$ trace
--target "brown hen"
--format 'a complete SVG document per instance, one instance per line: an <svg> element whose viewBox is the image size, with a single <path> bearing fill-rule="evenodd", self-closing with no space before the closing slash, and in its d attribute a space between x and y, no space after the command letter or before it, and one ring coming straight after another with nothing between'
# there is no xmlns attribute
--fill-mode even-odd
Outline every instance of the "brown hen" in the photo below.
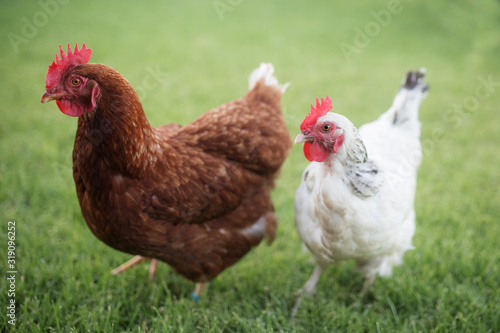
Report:
<svg viewBox="0 0 500 333"><path fill-rule="evenodd" d="M263 64L251 74L249 79L250 91L242 98L208 111L186 126L173 124L156 127L150 126L138 97L131 85L119 72L105 65L90 63L91 50L83 46L72 51L68 44L68 51L50 65L46 80L46 90L41 99L44 103L55 99L62 113L79 118L73 154L73 168L77 194L83 216L93 234L102 241L115 249L138 256L130 262L118 268L118 272L144 259L155 259L151 273L154 273L156 259L167 263L178 273L197 284L193 297L198 298L209 282L225 269L238 261L266 236L271 243L275 236L277 221L270 195L281 166L290 151L291 141L280 107L280 100L285 87L278 84L272 64Z"/></svg>

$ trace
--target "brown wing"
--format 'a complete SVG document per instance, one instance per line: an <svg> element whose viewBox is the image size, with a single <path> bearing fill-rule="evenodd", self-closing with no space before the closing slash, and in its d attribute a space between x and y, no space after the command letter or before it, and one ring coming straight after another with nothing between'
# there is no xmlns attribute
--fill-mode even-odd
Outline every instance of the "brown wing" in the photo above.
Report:
<svg viewBox="0 0 500 333"><path fill-rule="evenodd" d="M136 186L142 186L151 198L150 206L148 212L151 218L167 220L175 224L182 222L193 223L202 223L207 220L228 213L237 207L246 197L250 197L263 188L267 188L268 178L243 168L236 162L221 158L182 143L172 138L169 142L169 148L164 150L164 155L160 158L164 163L160 164L144 179L138 182Z"/></svg>
<svg viewBox="0 0 500 333"><path fill-rule="evenodd" d="M280 168L291 148L291 142L287 127L281 112L280 105L281 91L277 88L258 83L254 89L247 94L244 98L230 102L207 112L180 130L175 138L190 146L198 148L222 158L237 162L244 168L263 174L273 174Z"/></svg>

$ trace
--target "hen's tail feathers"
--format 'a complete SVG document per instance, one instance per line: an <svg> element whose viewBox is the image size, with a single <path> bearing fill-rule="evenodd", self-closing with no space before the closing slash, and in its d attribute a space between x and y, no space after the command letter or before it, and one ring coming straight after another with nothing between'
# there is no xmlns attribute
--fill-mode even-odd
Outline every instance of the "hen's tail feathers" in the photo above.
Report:
<svg viewBox="0 0 500 333"><path fill-rule="evenodd" d="M426 72L425 68L421 68L420 70L414 72L410 71L407 72L405 80L403 80L402 86L395 98L391 109L394 111L393 120L393 125L400 125L410 121L418 122L418 109L422 100L426 97L429 87L427 83L424 80Z"/></svg>
<svg viewBox="0 0 500 333"><path fill-rule="evenodd" d="M280 85L277 78L273 75L274 71L274 66L270 63L261 63L259 67L252 72L249 77L249 90L253 90L259 81L264 80L264 84L267 86L274 86L280 89L281 93L285 92L290 83L287 83Z"/></svg>

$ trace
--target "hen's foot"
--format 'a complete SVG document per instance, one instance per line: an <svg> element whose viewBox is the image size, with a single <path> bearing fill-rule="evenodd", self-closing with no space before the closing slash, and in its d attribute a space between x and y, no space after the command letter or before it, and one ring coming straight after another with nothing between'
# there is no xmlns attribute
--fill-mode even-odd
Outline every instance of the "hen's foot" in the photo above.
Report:
<svg viewBox="0 0 500 333"><path fill-rule="evenodd" d="M376 275L374 275L366 278L361 291L359 295L360 298L363 299L367 293L369 289L373 284L376 278Z"/></svg>
<svg viewBox="0 0 500 333"><path fill-rule="evenodd" d="M292 318L295 317L296 313L297 313L301 303L302 297L309 297L313 295L315 290L315 287L319 280L321 274L323 270L323 266L317 265L315 269L303 288L298 291L299 295L299 296L293 309L291 314Z"/></svg>
<svg viewBox="0 0 500 333"><path fill-rule="evenodd" d="M195 290L192 292L191 296L194 301L197 302L201 299L201 296L204 292L208 286L208 282L198 282L195 286Z"/></svg>
<svg viewBox="0 0 500 333"><path fill-rule="evenodd" d="M139 256L135 256L130 260L123 264L118 267L111 272L113 275L117 275L134 266L145 260L151 260L151 263L149 273L149 278L151 281L154 277L158 263L158 260L146 257Z"/></svg>

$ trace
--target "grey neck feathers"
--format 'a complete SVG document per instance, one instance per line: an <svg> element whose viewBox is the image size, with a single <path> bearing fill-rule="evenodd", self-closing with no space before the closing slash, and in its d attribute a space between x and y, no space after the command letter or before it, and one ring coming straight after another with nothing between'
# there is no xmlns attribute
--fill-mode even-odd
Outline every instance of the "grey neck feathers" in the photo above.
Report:
<svg viewBox="0 0 500 333"><path fill-rule="evenodd" d="M360 198L367 198L372 196L377 193L382 183L382 178L380 175L378 166L374 162L369 160L365 146L356 128L353 125L353 129L349 136L351 139L349 145L346 146L346 157L345 161L346 171L346 183L351 186L353 193Z"/></svg>

